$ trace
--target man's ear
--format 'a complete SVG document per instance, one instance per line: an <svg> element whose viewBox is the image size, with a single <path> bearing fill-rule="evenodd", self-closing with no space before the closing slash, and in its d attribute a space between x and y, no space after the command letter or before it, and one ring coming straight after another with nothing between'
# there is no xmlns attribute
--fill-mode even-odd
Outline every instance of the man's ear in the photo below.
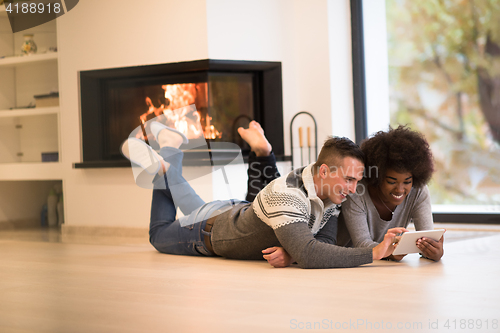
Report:
<svg viewBox="0 0 500 333"><path fill-rule="evenodd" d="M322 179L326 179L327 178L329 169L327 165L326 164L322 164L319 169L319 175Z"/></svg>

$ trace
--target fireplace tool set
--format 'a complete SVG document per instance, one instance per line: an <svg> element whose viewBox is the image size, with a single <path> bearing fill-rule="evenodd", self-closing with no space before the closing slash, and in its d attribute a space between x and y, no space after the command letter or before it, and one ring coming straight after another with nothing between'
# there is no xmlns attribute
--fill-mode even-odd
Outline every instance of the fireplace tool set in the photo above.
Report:
<svg viewBox="0 0 500 333"><path fill-rule="evenodd" d="M300 166L304 166L305 161L309 164L313 162L317 158L318 154L317 124L314 116L310 113L305 111L301 111L294 115L291 121L290 126L290 138L292 170L294 169L294 150L294 141L295 133L293 127L294 122L299 115L304 115L309 116L312 120L314 124L314 145L312 145L311 138L311 127L307 126L306 130L307 140L307 147L304 143L303 137L304 131L304 127L299 125L298 130L298 140L300 152ZM306 150L307 157L304 161L304 150ZM311 159L312 148L314 148L314 154Z"/></svg>

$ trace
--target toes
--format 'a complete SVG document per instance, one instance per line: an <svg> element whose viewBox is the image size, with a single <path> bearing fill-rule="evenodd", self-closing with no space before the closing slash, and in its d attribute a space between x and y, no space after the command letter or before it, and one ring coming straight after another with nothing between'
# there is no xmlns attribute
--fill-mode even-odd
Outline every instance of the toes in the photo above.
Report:
<svg viewBox="0 0 500 333"><path fill-rule="evenodd" d="M238 132L240 136L244 139L247 137L247 133L248 129L243 129L245 128L242 127L238 128Z"/></svg>
<svg viewBox="0 0 500 333"><path fill-rule="evenodd" d="M259 123L255 121L253 121L254 125L253 123L253 127L259 131L259 132L263 134L264 132L264 131L261 126L260 123Z"/></svg>
<svg viewBox="0 0 500 333"><path fill-rule="evenodd" d="M249 124L249 128L253 127L254 128L258 129L261 128L260 124L257 122L253 120L253 122L252 120Z"/></svg>

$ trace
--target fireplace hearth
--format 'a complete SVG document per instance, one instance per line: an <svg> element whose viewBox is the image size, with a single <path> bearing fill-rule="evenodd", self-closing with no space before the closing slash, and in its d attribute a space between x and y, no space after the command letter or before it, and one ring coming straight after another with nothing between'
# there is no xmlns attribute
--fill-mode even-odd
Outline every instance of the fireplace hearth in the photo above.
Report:
<svg viewBox="0 0 500 333"><path fill-rule="evenodd" d="M284 154L281 62L269 62L217 60L205 59L197 61L84 71L80 72L81 113L83 161L73 164L75 168L127 167L131 164L120 154L120 145L131 133L146 141L150 140L144 127L152 119L160 119L164 123L181 131L193 142L200 145L217 146L224 142L234 143L240 147L244 157L248 157L249 147L238 135L237 128L241 126L246 127L251 120L259 121L264 129L278 160L287 160ZM198 165L197 154L186 154L187 165ZM214 164L225 164L224 154L209 154L213 157L218 155L220 160L213 160ZM184 151L191 152L189 148L181 146ZM143 127L143 131L136 131L139 126Z"/></svg>

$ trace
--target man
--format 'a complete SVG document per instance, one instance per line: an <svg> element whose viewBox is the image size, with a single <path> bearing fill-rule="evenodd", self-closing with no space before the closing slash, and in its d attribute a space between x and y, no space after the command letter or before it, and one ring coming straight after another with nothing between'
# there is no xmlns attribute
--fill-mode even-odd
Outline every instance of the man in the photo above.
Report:
<svg viewBox="0 0 500 333"><path fill-rule="evenodd" d="M124 155L149 172L156 173L151 212L150 233L150 242L160 252L172 254L219 256L235 259L261 259L263 255L275 267L287 266L294 260L301 268L318 268L351 267L366 264L391 254L394 248L393 243L401 228L395 228L388 231L382 243L372 249L343 248L336 245L338 207L348 194L355 191L357 182L362 179L364 167L363 155L358 146L347 138L331 138L326 141L316 163L296 170L267 184L256 196L254 202L217 201L206 204L182 177L182 152L178 149L182 143L187 141L183 134L158 123L153 123L150 129L160 146L159 155L143 142L136 139L127 139L122 148ZM270 158L271 147L258 123L252 122L248 130L239 129L239 133L250 145L255 155L251 155L250 168L260 163L259 170L271 164L262 161ZM186 216L176 219L177 206ZM251 183L256 177L249 177L249 189L253 189Z"/></svg>

